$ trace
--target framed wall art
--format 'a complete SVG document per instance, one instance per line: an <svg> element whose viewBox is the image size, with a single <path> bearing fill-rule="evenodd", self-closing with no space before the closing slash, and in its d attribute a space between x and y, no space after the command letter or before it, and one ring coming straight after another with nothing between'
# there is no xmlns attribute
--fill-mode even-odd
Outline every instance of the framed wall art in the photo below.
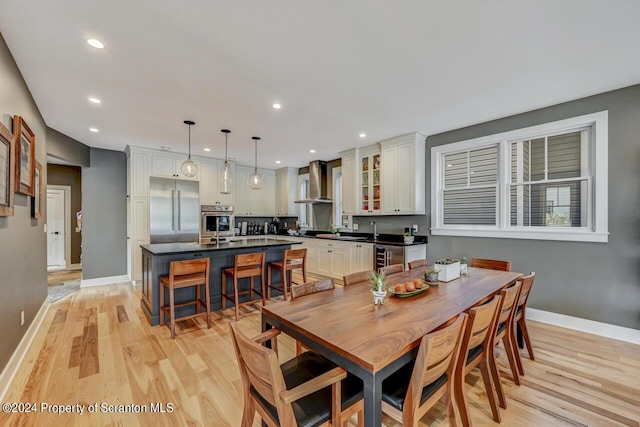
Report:
<svg viewBox="0 0 640 427"><path fill-rule="evenodd" d="M14 200L15 156L15 148L14 137L6 126L0 123L0 216L10 216L14 215Z"/></svg>
<svg viewBox="0 0 640 427"><path fill-rule="evenodd" d="M32 196L34 195L35 177L35 136L27 124L22 117L15 115L13 122L13 128L16 156L15 189L16 192Z"/></svg>
<svg viewBox="0 0 640 427"><path fill-rule="evenodd" d="M37 161L35 161L34 192L32 199L32 218L38 219L42 217L43 188L43 178L42 165Z"/></svg>

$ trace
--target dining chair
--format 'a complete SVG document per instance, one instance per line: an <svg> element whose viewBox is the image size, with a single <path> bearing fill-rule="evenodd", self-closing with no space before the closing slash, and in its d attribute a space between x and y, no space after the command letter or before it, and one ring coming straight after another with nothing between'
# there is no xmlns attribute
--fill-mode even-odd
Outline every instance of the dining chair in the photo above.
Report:
<svg viewBox="0 0 640 427"><path fill-rule="evenodd" d="M268 426L306 426L310 427L330 425L335 427L340 426L342 421L357 413L359 426L363 426L363 414L364 406L362 381L316 353L308 351L280 365L276 351L261 345L276 338L280 331L276 329L271 329L251 339L240 330L237 323L230 323L231 334L243 385L244 406L241 427L252 427L256 411Z"/></svg>
<svg viewBox="0 0 640 427"><path fill-rule="evenodd" d="M254 291L261 296L263 307L266 303L265 294L264 267L265 259L265 252L256 252L258 253L236 254L234 258L234 266L222 270L222 310L226 310L227 300L231 300L234 304L235 316L236 322L239 318L239 306L254 303L253 298ZM240 292L238 286L238 279L250 278L249 290ZM233 293L227 292L227 277L233 278ZM254 289L254 277L260 277L261 290L259 291ZM238 296L249 294L249 300L241 303Z"/></svg>
<svg viewBox="0 0 640 427"><path fill-rule="evenodd" d="M386 276L393 274L400 273L404 272L404 265L402 264L394 264L390 265L378 268L378 272L382 272L384 271Z"/></svg>
<svg viewBox="0 0 640 427"><path fill-rule="evenodd" d="M454 374L461 346L461 339L468 316L462 312L453 323L444 328L426 335L422 338L415 362L410 363L401 368L382 382L382 410L404 426L417 426L421 417L444 396L450 425L460 425L459 412L455 399L453 388Z"/></svg>
<svg viewBox="0 0 640 427"><path fill-rule="evenodd" d="M334 279L323 279L315 281L302 284L296 284L292 285L290 292L291 300L307 295L325 291L335 289ZM296 340L296 355L300 354L308 350L302 346L300 342Z"/></svg>
<svg viewBox="0 0 640 427"><path fill-rule="evenodd" d="M288 288L292 287L293 279L293 270L300 269L303 277L303 283L307 283L306 268L306 263L307 251L306 247L301 249L293 249L285 250L282 261L275 261L267 263L267 299L271 299L271 288L282 292L285 300L288 300ZM272 284L272 270L277 270L281 272L282 281L281 284Z"/></svg>
<svg viewBox="0 0 640 427"><path fill-rule="evenodd" d="M518 282L509 287L504 288L500 291L501 301L497 319L494 340L494 347L502 341L512 374L514 383L520 386L519 373L512 339L513 331L513 318L520 291L520 283ZM495 357L490 359L496 366L492 370L493 378L499 402L501 407L506 409L506 400L503 389Z"/></svg>
<svg viewBox="0 0 640 427"><path fill-rule="evenodd" d="M492 259L472 258L470 266L477 268L483 268L504 271L511 271L511 261L496 260Z"/></svg>
<svg viewBox="0 0 640 427"><path fill-rule="evenodd" d="M520 294L514 316L512 332L512 345L516 354L516 361L518 365L518 370L520 375L524 375L524 371L522 362L518 348L516 334L516 325L520 328L529 356L530 360L535 360L534 353L527 328L526 319L526 308L533 283L535 279L535 272L531 272L530 274L522 279Z"/></svg>
<svg viewBox="0 0 640 427"><path fill-rule="evenodd" d="M419 260L415 260L408 263L408 267L410 271L411 270L416 269L421 267L425 267L428 265L427 260L428 259L417 259Z"/></svg>
<svg viewBox="0 0 640 427"><path fill-rule="evenodd" d="M372 277L371 275L372 271L366 270L367 271L362 271L349 274L343 276L343 285L346 286L361 282L368 282Z"/></svg>
<svg viewBox="0 0 640 427"><path fill-rule="evenodd" d="M456 368L454 390L461 417L462 426L466 427L471 426L471 419L465 391L465 377L476 365L480 370L494 421L500 422L501 418L493 382L494 377L492 373L496 365L491 359L496 357L492 346L498 311L502 300L501 295L496 295L489 301L481 305L472 307L466 311L469 317L463 335L460 353Z"/></svg>
<svg viewBox="0 0 640 427"><path fill-rule="evenodd" d="M160 319L159 324L164 326L165 320L165 315L169 316L171 333L171 339L175 339L176 334L175 330L176 318L175 309L191 305L196 305L196 313L180 317L182 320L195 317L201 315L200 308L201 305L205 307L205 317L208 329L210 326L210 299L209 280L210 262L209 258L204 258L200 259L179 261L172 261L169 266L169 275L160 276L160 293L159 297L160 313ZM196 287L196 295L195 300L177 304L175 304L175 290L188 287ZM167 288L169 293L169 306L165 305L165 288ZM201 286L204 286L205 297L204 302L201 298Z"/></svg>

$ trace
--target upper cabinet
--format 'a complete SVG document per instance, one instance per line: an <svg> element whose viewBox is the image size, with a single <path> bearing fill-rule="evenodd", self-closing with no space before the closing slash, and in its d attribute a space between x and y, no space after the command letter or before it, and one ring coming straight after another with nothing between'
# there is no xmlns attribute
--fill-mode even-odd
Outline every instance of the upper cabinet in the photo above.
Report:
<svg viewBox="0 0 640 427"><path fill-rule="evenodd" d="M385 140L372 145L341 152L343 181L343 214L360 215L412 215L425 213L425 135L415 132Z"/></svg>
<svg viewBox="0 0 640 427"><path fill-rule="evenodd" d="M356 163L357 149L353 149L341 153L342 173L342 203L343 215L352 215L357 214L356 188L357 184L356 178L358 172L356 168Z"/></svg>
<svg viewBox="0 0 640 427"><path fill-rule="evenodd" d="M275 190L275 172L271 170L258 169L264 178L264 184L262 188L258 190L254 190L249 187L249 178L254 171L254 168L241 166L236 166L234 172L234 182L233 186L234 192L234 212L236 216L275 216L275 200L274 196Z"/></svg>
<svg viewBox="0 0 640 427"><path fill-rule="evenodd" d="M151 168L150 175L155 176L193 180L199 180L199 174L194 177L185 177L180 170L180 167L187 157L183 155L176 157L176 155L168 154L151 154ZM198 166L198 170L200 173L200 166L199 162L195 161Z"/></svg>
<svg viewBox="0 0 640 427"><path fill-rule="evenodd" d="M286 167L284 168L276 169L275 180L275 216L297 216L297 211L295 203L294 203L297 197L297 188L298 168Z"/></svg>
<svg viewBox="0 0 640 427"><path fill-rule="evenodd" d="M233 205L233 194L235 187L235 183L232 179L232 189L231 193L227 194L220 193L220 187L221 177L224 167L224 162L206 161L200 162L200 204L205 205L213 205L217 204L224 205Z"/></svg>
<svg viewBox="0 0 640 427"><path fill-rule="evenodd" d="M378 146L372 146L361 150L358 164L360 176L359 178L360 188L359 196L360 204L360 213L372 215L376 215L381 213L381 200L382 196L381 177L382 164L380 151Z"/></svg>
<svg viewBox="0 0 640 427"><path fill-rule="evenodd" d="M382 199L382 215L393 215L425 214L425 141L426 137L419 133L415 132L386 140L380 142L383 167L381 173L382 190L384 195Z"/></svg>

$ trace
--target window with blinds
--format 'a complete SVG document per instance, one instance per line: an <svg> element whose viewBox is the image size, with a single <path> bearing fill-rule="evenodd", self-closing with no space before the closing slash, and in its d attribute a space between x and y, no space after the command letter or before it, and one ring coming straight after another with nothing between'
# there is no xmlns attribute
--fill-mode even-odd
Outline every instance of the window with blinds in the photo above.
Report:
<svg viewBox="0 0 640 427"><path fill-rule="evenodd" d="M447 225L497 225L498 158L498 145L448 154L444 156L445 166L444 170L443 207L443 222Z"/></svg>
<svg viewBox="0 0 640 427"><path fill-rule="evenodd" d="M432 221L431 232L435 235L448 235L590 241L606 242L608 238L607 207L608 115L606 111L555 122L435 147L431 148Z"/></svg>
<svg viewBox="0 0 640 427"><path fill-rule="evenodd" d="M300 214L298 219L302 227L313 227L313 205L309 203L300 204ZM301 176L300 187L300 199L310 199L310 180L307 174L306 176Z"/></svg>

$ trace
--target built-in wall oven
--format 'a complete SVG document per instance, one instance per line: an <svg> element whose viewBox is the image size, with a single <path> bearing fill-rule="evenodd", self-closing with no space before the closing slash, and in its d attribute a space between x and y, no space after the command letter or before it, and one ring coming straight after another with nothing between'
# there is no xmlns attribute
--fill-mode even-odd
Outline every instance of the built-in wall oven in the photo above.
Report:
<svg viewBox="0 0 640 427"><path fill-rule="evenodd" d="M235 222L234 217L234 210L233 206L219 205L201 205L201 241L210 241L218 237L225 238L234 236L234 226Z"/></svg>

